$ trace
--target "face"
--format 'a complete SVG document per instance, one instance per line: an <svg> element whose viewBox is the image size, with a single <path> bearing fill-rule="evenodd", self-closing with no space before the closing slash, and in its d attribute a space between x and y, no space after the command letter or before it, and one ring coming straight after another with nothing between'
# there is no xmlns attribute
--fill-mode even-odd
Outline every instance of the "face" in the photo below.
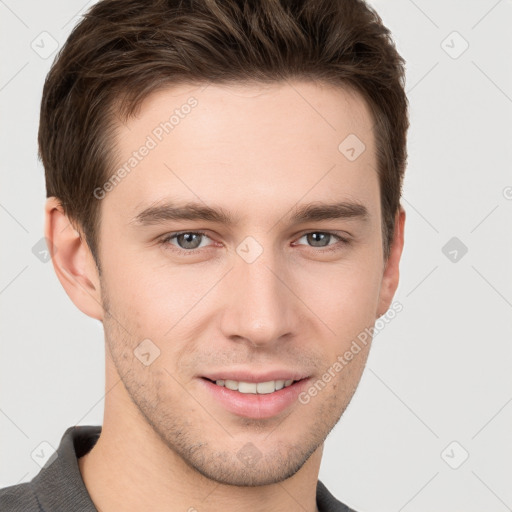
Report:
<svg viewBox="0 0 512 512"><path fill-rule="evenodd" d="M215 481L236 485L260 485L281 481L296 473L321 445L346 408L361 377L369 347L369 342L338 372L332 368L360 334L385 312L391 298L382 296L384 269L379 188L371 116L362 98L346 90L297 81L294 84L181 86L155 93L146 99L138 115L118 127L116 152L120 179L104 186L107 192L101 202L99 253L108 363L118 374L134 404L161 439L190 466ZM322 379L331 367L331 379Z"/></svg>

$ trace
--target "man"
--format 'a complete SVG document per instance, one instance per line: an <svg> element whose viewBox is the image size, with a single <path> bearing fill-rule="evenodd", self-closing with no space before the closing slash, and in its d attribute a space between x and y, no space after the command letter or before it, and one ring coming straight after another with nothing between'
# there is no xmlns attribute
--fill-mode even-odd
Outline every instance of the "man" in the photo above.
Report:
<svg viewBox="0 0 512 512"><path fill-rule="evenodd" d="M45 232L57 277L79 310L104 324L106 351L106 394L103 426L71 426L65 433L56 454L32 481L0 490L1 510L166 511L350 511L317 480L324 441L350 402L364 369L370 342L344 359L355 339L388 310L398 284L405 215L399 201L406 158L407 102L403 88L403 63L377 13L359 0L245 1L240 0L168 1L103 0L95 4L71 34L47 77L42 98L39 147L46 174L47 195Z"/></svg>

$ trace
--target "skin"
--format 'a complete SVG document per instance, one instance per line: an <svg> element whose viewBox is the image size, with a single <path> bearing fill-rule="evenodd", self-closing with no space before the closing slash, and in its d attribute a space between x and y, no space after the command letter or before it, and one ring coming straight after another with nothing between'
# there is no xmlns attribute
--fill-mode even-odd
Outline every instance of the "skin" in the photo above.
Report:
<svg viewBox="0 0 512 512"><path fill-rule="evenodd" d="M363 99L350 91L317 83L300 81L266 85L183 85L155 92L144 101L137 115L118 127L116 155L121 166L161 121L193 95L199 103L102 201L99 240L100 275L80 229L67 218L55 197L46 202L46 235L57 249L52 256L55 271L70 298L82 312L104 323L106 349L106 389L103 431L95 447L79 461L79 468L92 500L101 512L150 510L161 511L285 511L296 509L316 511L316 488L324 440L349 404L363 371L370 344L362 350L306 405L296 402L274 417L249 419L228 411L205 391L201 376L209 371L236 368L257 372L277 367L305 372L315 383L350 346L351 342L389 308L399 282L399 261L402 253L405 210L399 208L389 259L384 262L381 232L382 218L371 115ZM139 227L132 220L145 206L164 200L203 202L209 206L221 206L240 221L231 227L211 221L171 221ZM369 220L346 219L324 220L292 225L287 220L293 207L312 202L330 202L355 199L369 210ZM166 235L186 231L207 231L194 255L179 255L176 249L191 250L185 239L157 243ZM337 148L349 133L357 134L367 148L355 161L349 161ZM161 351L159 357L146 367L134 355L134 349L147 338ZM263 253L250 264L235 251L248 235L261 245ZM350 245L328 237L323 243L339 250L327 253L321 244L305 234L336 232L351 239ZM260 456L250 467L236 455L250 442Z"/></svg>

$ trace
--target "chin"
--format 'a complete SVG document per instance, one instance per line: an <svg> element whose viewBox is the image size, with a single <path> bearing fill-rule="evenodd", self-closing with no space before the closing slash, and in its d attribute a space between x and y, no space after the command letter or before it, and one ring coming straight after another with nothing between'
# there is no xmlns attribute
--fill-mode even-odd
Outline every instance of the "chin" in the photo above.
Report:
<svg viewBox="0 0 512 512"><path fill-rule="evenodd" d="M324 441L320 440L305 450L306 443L301 443L297 446L283 446L279 449L271 449L264 453L260 452L253 443L249 442L236 452L220 452L214 453L212 449L204 445L192 454L185 461L191 468L207 478L220 484L241 487L253 487L270 485L282 482L296 474L306 463L311 456Z"/></svg>

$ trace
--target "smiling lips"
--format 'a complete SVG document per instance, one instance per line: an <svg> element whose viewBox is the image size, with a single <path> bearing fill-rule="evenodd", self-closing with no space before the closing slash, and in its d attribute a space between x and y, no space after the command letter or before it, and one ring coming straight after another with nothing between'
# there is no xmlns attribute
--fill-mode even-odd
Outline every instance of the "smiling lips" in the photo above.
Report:
<svg viewBox="0 0 512 512"><path fill-rule="evenodd" d="M307 373L290 370L274 368L257 374L247 369L234 369L213 371L207 375L203 375L199 380L203 383L205 390L213 400L225 410L235 415L249 418L268 419L280 414L297 403L299 393L309 385L310 377Z"/></svg>
<svg viewBox="0 0 512 512"><path fill-rule="evenodd" d="M309 384L310 378L288 372L270 372L265 375L256 376L245 372L232 372L228 375L219 373L200 379L205 387L204 389L215 402L225 410L235 415L249 418L268 419L276 416L298 403L298 396Z"/></svg>

